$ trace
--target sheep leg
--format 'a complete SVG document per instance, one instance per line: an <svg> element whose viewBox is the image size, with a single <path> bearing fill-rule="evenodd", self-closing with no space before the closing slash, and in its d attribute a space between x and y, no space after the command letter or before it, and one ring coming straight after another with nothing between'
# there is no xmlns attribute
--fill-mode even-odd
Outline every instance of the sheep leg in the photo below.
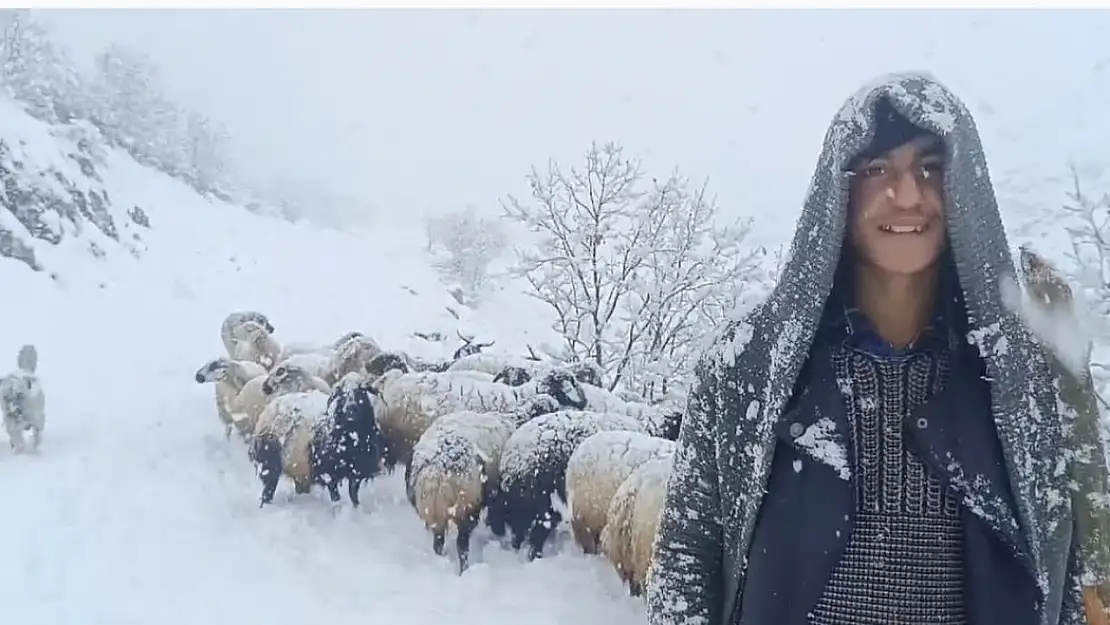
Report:
<svg viewBox="0 0 1110 625"><path fill-rule="evenodd" d="M41 443L42 439L42 431L39 427L32 428L32 438L31 445L32 451L37 451Z"/></svg>
<svg viewBox="0 0 1110 625"><path fill-rule="evenodd" d="M468 568L469 564L470 543L472 533L478 523L479 517L475 514L461 520L456 523L457 529L457 534L456 543L460 575Z"/></svg>
<svg viewBox="0 0 1110 625"><path fill-rule="evenodd" d="M633 579L628 579L628 588L630 596L635 597L640 597L642 594L642 589L640 584L637 580Z"/></svg>
<svg viewBox="0 0 1110 625"><path fill-rule="evenodd" d="M500 493L492 495L488 503L486 519L486 524L490 529L494 536L501 538L505 536L506 530L506 521L503 506L500 501Z"/></svg>
<svg viewBox="0 0 1110 625"><path fill-rule="evenodd" d="M361 479L348 479L348 489L349 497L353 507L357 507L360 505L359 492L361 484Z"/></svg>
<svg viewBox="0 0 1110 625"><path fill-rule="evenodd" d="M544 545L552 532L562 519L561 514L553 510L548 510L540 521L533 524L530 529L528 537L529 546L530 546L528 558L530 561L538 558L542 558Z"/></svg>
<svg viewBox="0 0 1110 625"><path fill-rule="evenodd" d="M433 531L433 551L438 556L444 555L445 541L445 530L437 529Z"/></svg>
<svg viewBox="0 0 1110 625"><path fill-rule="evenodd" d="M260 499L260 507L272 502L279 481L282 474L282 454L280 444L270 436L255 438L252 444L250 456L256 464L258 475L263 484L263 488Z"/></svg>
<svg viewBox="0 0 1110 625"><path fill-rule="evenodd" d="M326 484L330 499L333 504L339 503L340 499L340 495L338 489L338 481L333 479Z"/></svg>
<svg viewBox="0 0 1110 625"><path fill-rule="evenodd" d="M295 493L299 495L308 494L311 492L311 481L306 479L295 479L294 481ZM338 498L338 495L335 496Z"/></svg>
<svg viewBox="0 0 1110 625"><path fill-rule="evenodd" d="M225 432L225 441L229 441L231 437L233 428L233 423L226 423L224 428Z"/></svg>

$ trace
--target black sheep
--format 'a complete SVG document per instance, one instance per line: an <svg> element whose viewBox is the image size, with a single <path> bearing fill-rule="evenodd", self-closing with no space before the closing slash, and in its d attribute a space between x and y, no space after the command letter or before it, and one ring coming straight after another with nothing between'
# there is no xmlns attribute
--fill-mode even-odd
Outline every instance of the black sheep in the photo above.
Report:
<svg viewBox="0 0 1110 625"><path fill-rule="evenodd" d="M317 429L310 448L313 481L327 488L332 501L337 503L340 499L338 488L342 480L347 480L350 500L353 506L359 506L359 489L363 481L371 480L379 474L381 466L381 440L371 396L377 394L368 377L353 372L337 383L328 400L326 422L328 427Z"/></svg>

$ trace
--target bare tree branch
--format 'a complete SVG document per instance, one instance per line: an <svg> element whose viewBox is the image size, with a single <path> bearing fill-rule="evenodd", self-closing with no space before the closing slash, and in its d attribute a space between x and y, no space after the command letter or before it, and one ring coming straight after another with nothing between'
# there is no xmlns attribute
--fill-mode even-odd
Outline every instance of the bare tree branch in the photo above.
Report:
<svg viewBox="0 0 1110 625"><path fill-rule="evenodd" d="M675 170L666 179L645 181L639 161L624 156L623 148L615 143L595 144L586 152L584 169L572 168L565 174L553 160L543 176L534 167L528 179L533 194L528 204L510 195L503 204L505 217L526 227L538 240L517 250L516 274L526 278L533 296L549 305L556 313L554 329L562 334L568 359L592 361L604 374L608 389L622 387L652 399L655 389L681 388L697 357L694 346L732 311L750 280L763 278L757 270L766 251L746 245L749 223L716 224L718 206L708 195L706 183L692 189L689 181Z"/></svg>

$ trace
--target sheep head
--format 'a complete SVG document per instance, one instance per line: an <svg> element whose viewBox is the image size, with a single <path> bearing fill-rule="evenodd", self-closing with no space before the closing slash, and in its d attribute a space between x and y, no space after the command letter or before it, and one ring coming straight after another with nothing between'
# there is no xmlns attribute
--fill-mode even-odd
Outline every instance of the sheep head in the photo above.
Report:
<svg viewBox="0 0 1110 625"><path fill-rule="evenodd" d="M381 352L380 347L371 339L362 335L350 338L339 346L332 360L332 367L334 374L337 379L341 378L348 373L355 372L361 369L365 369L369 362Z"/></svg>
<svg viewBox="0 0 1110 625"><path fill-rule="evenodd" d="M339 337L332 345L334 349L339 350L347 343L353 339L364 338L365 336L362 332L356 331L351 331Z"/></svg>
<svg viewBox="0 0 1110 625"><path fill-rule="evenodd" d="M229 374L231 360L222 357L208 362L196 371L195 376L196 382L200 384L216 382L226 378Z"/></svg>
<svg viewBox="0 0 1110 625"><path fill-rule="evenodd" d="M261 386L261 390L267 395L282 393L304 392L316 388L312 379L313 375L301 366L290 363L281 363L271 371Z"/></svg>
<svg viewBox="0 0 1110 625"><path fill-rule="evenodd" d="M580 410L585 409L587 404L587 399L581 384L571 372L565 369L555 369L547 372L536 381L536 389L538 393L546 394L555 398L560 405Z"/></svg>
<svg viewBox="0 0 1110 625"><path fill-rule="evenodd" d="M505 367L494 377L493 381L515 387L521 386L531 381L531 374L523 367L509 365Z"/></svg>
<svg viewBox="0 0 1110 625"><path fill-rule="evenodd" d="M366 372L371 379L376 379L380 377L390 370L398 370L402 373L408 373L410 370L405 358L400 354L393 352L381 352L370 359L365 365Z"/></svg>
<svg viewBox="0 0 1110 625"><path fill-rule="evenodd" d="M244 323L248 322L257 324L269 334L274 333L274 327L265 315L256 311L242 311L238 313L233 313L233 317L237 315L240 323Z"/></svg>

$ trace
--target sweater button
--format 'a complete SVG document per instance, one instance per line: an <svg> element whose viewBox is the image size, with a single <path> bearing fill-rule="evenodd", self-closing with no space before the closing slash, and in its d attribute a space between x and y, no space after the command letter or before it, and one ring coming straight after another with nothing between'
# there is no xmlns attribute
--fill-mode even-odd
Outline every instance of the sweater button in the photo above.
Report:
<svg viewBox="0 0 1110 625"><path fill-rule="evenodd" d="M918 417L916 424L918 429L923 429L927 428L928 424L928 420L924 417Z"/></svg>
<svg viewBox="0 0 1110 625"><path fill-rule="evenodd" d="M804 433L805 429L801 423L795 422L790 425L789 432L792 438L796 438L800 437Z"/></svg>

